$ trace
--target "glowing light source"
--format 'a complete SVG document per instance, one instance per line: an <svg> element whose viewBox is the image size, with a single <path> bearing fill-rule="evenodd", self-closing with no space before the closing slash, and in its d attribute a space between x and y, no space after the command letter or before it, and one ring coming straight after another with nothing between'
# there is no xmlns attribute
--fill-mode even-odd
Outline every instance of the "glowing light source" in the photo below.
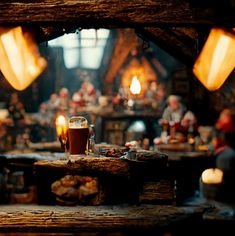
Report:
<svg viewBox="0 0 235 236"><path fill-rule="evenodd" d="M138 76L134 76L131 83L130 88L130 90L133 95L137 95L141 93L141 86L140 82L137 77Z"/></svg>
<svg viewBox="0 0 235 236"><path fill-rule="evenodd" d="M235 36L232 32L226 31L222 29L217 28L213 28L210 32L209 36L200 54L195 63L193 68L193 72L195 75L208 90L213 91L219 89L223 84L229 75L235 67Z"/></svg>
<svg viewBox="0 0 235 236"><path fill-rule="evenodd" d="M66 135L68 127L65 117L63 115L59 115L56 119L55 125L56 123L56 128L57 136L62 136L63 139Z"/></svg>
<svg viewBox="0 0 235 236"><path fill-rule="evenodd" d="M217 168L214 169L212 168L208 169L206 169L202 174L202 182L206 184L218 184L222 183L223 178L223 174L222 170L221 170Z"/></svg>
<svg viewBox="0 0 235 236"><path fill-rule="evenodd" d="M9 28L5 27L0 27L0 56L1 60L0 65L0 69L7 80L15 89L19 90L23 90L33 82L42 72L45 68L47 64L46 60L40 56L37 45L32 35L29 31L25 31L20 27Z"/></svg>

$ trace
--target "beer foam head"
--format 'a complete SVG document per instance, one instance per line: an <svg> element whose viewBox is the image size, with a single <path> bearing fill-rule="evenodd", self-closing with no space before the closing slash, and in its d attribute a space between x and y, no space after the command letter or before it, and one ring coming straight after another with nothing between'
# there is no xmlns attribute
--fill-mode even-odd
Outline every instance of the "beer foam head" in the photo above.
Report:
<svg viewBox="0 0 235 236"><path fill-rule="evenodd" d="M69 128L72 129L77 129L88 128L88 122L86 118L81 116L74 116L70 118L69 121Z"/></svg>

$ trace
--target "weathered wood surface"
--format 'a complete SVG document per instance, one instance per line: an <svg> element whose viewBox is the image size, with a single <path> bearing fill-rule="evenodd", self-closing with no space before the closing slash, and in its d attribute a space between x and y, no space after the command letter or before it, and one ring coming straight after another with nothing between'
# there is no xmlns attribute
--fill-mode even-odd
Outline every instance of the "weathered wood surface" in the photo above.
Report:
<svg viewBox="0 0 235 236"><path fill-rule="evenodd" d="M229 27L235 27L235 5L234 0L215 1L207 0L202 1L184 0L144 0L132 0L128 1L124 0L66 0L62 1L58 0L19 0L2 0L0 3L0 25L26 25L33 29L36 33L37 41L42 42L55 38L66 33L74 32L79 28L110 28L131 27L140 29L145 28L144 32L147 32L151 40L157 43L172 55L191 65L194 61L196 57L194 37L195 33L200 26L206 26L204 29L215 25ZM203 45L205 39L200 39ZM180 28L170 28L175 26ZM184 26L183 30L179 29ZM157 27L165 27L163 28L155 28ZM112 81L108 78L107 81Z"/></svg>
<svg viewBox="0 0 235 236"><path fill-rule="evenodd" d="M118 0L85 0L66 0L62 1L58 0L33 0L23 0L19 1L15 0L8 1L6 0L2 0L0 6L0 23L15 23L19 24L36 22L34 23L52 22L56 23L60 22L64 23L73 22L81 26L92 27L113 26L117 27L122 25L126 26L170 24L170 25L185 24L213 24L217 22L225 24L234 24L235 17L231 10L235 8L232 1L219 1L219 4L212 1L204 1L206 4L201 4L194 1L194 4L190 4L190 1L176 0L144 0L132 0L128 1L124 0L116 1ZM223 12L218 11L222 8Z"/></svg>
<svg viewBox="0 0 235 236"><path fill-rule="evenodd" d="M150 203L165 202L172 203L173 201L174 196L173 189L169 180L161 180L157 182L145 182L143 185L143 190L140 194L140 202L143 203L147 203L152 204Z"/></svg>
<svg viewBox="0 0 235 236"><path fill-rule="evenodd" d="M39 161L34 164L37 167L43 167L49 169L70 171L78 173L83 172L87 172L87 174L99 174L99 173L116 175L121 176L129 177L130 175L129 165L127 161L116 158L109 158L103 157L105 158L93 157L82 157L78 159L80 160L74 161L61 160L51 161Z"/></svg>
<svg viewBox="0 0 235 236"><path fill-rule="evenodd" d="M62 207L27 205L9 205L7 206L1 206L0 217L0 232L5 231L10 232L14 231L39 232L87 232L111 231L112 232L126 230L149 230L169 226L188 219L194 216L200 216L204 210L199 207L186 207L164 206L140 205L142 206L96 206Z"/></svg>
<svg viewBox="0 0 235 236"><path fill-rule="evenodd" d="M82 172L88 174L100 174L104 175L106 174L126 177L130 177L133 172L137 171L146 170L144 163L147 163L147 157L145 162L126 159L115 158L103 157L99 157L87 156L85 157L79 157L75 160L71 161L65 160L53 160L55 161L42 160L35 163L35 167L41 168L43 167L49 169L70 171L71 172L78 173ZM156 170L160 170L166 168L167 164L167 156L163 154L153 152L155 155L154 162L150 164L155 166ZM149 160L153 161L153 158ZM135 174L141 174L140 172Z"/></svg>

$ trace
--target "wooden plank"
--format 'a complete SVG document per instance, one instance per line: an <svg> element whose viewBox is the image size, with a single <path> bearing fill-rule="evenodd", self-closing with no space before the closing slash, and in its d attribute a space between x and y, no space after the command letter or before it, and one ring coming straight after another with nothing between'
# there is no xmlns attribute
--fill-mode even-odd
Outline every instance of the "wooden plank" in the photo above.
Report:
<svg viewBox="0 0 235 236"><path fill-rule="evenodd" d="M70 0L46 0L42 1L36 0L10 0L12 1L2 0L0 4L0 20L1 24L44 23L53 23L57 25L60 23L75 23L79 27L107 27L128 26L167 25L212 24L218 23L223 25L235 23L235 18L231 10L227 7L222 15L218 10L220 8L210 0L210 4L201 4L198 6L193 5L188 2L181 0L144 0L132 0L128 1L124 0ZM230 4L231 8L233 6L231 2ZM218 9L213 8L218 7Z"/></svg>
<svg viewBox="0 0 235 236"><path fill-rule="evenodd" d="M80 232L99 232L110 231L112 232L126 230L132 230L132 231L157 229L186 220L193 216L202 215L204 209L193 207L157 206L148 205L140 206L92 206L67 207L55 206L17 205L4 206L3 204L0 213L0 232L6 231L9 232L19 231L24 232Z"/></svg>

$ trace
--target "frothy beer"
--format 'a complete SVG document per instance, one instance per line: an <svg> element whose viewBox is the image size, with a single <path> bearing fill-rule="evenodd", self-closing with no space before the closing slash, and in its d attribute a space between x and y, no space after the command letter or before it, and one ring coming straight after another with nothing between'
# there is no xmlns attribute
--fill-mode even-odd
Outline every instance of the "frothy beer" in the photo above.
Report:
<svg viewBox="0 0 235 236"><path fill-rule="evenodd" d="M77 116L79 117L74 117L70 118L69 123L68 135L69 137L69 147L70 155L85 154L88 140L89 133L89 129L88 122L85 117Z"/></svg>

